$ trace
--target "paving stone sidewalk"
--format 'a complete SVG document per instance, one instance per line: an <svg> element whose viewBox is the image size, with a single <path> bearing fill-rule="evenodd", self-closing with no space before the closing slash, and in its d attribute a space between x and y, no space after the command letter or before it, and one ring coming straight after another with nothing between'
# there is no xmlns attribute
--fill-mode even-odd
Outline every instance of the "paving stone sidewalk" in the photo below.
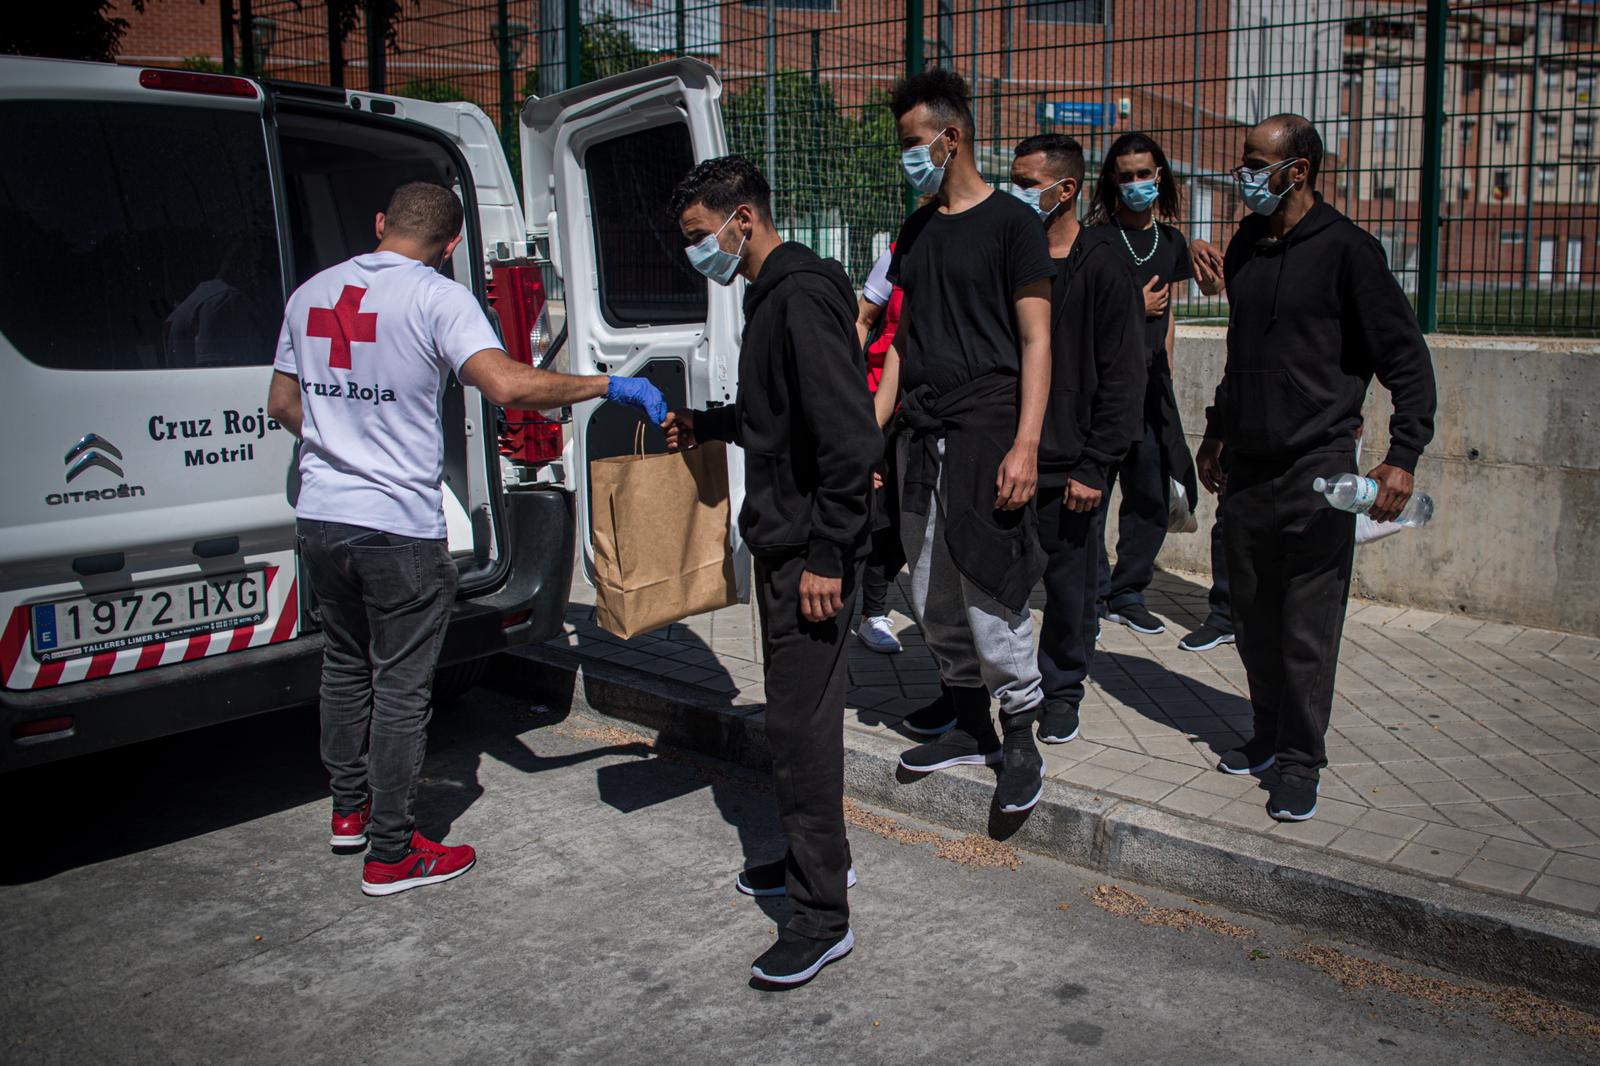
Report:
<svg viewBox="0 0 1600 1066"><path fill-rule="evenodd" d="M1207 611L1205 585L1163 571L1148 594L1148 606L1168 623L1167 633L1149 637L1107 622L1092 668L1078 741L1044 748L1048 773L1057 780L1245 831L1276 837L1427 877L1590 914L1600 913L1600 639L1352 601L1347 617L1318 815L1308 823L1277 823L1266 816L1264 782L1215 772L1216 755L1241 743L1252 722L1243 667L1232 645L1199 654L1179 651L1176 640L1203 620ZM759 706L765 702L753 610L744 604L625 642L594 626L592 589L576 579L565 634L552 643L591 657L702 688L710 701ZM939 693L937 669L895 588L890 599L905 651L895 656L877 655L852 639L848 729L883 733Z"/></svg>

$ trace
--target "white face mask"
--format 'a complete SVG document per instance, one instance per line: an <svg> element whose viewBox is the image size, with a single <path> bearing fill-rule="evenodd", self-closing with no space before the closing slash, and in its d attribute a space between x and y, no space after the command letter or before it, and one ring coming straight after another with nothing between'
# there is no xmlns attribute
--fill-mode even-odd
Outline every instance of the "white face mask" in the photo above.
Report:
<svg viewBox="0 0 1600 1066"><path fill-rule="evenodd" d="M1025 188L1012 182L1009 190L1011 195L1033 208L1042 220L1048 220L1055 210L1062 206L1065 201L1060 200L1051 208L1047 210L1041 207L1041 199L1044 192L1061 184L1067 178L1063 178L1048 186Z"/></svg>
<svg viewBox="0 0 1600 1066"><path fill-rule="evenodd" d="M943 163L936 166L932 163L931 156L932 141L926 145L918 145L904 150L902 154L902 166L906 179L917 192L926 195L937 194L942 186L948 164L955 152L948 152ZM937 140L947 131L941 131L933 140Z"/></svg>
<svg viewBox="0 0 1600 1066"><path fill-rule="evenodd" d="M1258 215L1269 216L1275 214L1283 199L1294 187L1294 182L1279 192L1273 192L1270 186L1271 177L1274 173L1297 162L1298 158L1284 160L1257 170L1250 170L1240 166L1233 171L1241 197L1247 206Z"/></svg>
<svg viewBox="0 0 1600 1066"><path fill-rule="evenodd" d="M730 215L715 233L708 235L685 250L693 268L709 279L725 286L732 283L740 267L742 251L746 241L742 236L737 252L729 252L722 249L718 238L723 229L736 217L736 213Z"/></svg>

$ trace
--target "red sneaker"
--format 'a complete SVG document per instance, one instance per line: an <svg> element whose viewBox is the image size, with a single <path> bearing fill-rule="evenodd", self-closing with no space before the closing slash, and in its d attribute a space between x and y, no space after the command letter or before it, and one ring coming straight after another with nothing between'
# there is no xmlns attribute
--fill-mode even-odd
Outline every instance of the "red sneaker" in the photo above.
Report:
<svg viewBox="0 0 1600 1066"><path fill-rule="evenodd" d="M332 822L332 833L329 843L332 848L353 848L366 846L368 842L367 829L371 812L371 802L369 801L359 811L343 814L334 811Z"/></svg>
<svg viewBox="0 0 1600 1066"><path fill-rule="evenodd" d="M476 864L475 850L469 845L447 846L430 841L414 830L409 852L395 863L378 862L369 857L364 864L362 890L366 895L380 896L398 893L414 888L443 882L464 874Z"/></svg>

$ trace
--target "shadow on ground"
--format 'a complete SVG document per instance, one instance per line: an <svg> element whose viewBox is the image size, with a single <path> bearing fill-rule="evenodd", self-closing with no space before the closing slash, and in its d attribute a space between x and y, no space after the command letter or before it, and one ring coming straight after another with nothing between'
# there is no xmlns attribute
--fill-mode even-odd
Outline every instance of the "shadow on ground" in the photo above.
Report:
<svg viewBox="0 0 1600 1066"><path fill-rule="evenodd" d="M0 884L26 884L81 867L199 837L308 804L328 804L327 779L319 758L319 724L315 705L306 705L0 776L0 806L20 819L26 846L12 849L0 873ZM538 757L518 736L528 730L558 724L566 713L535 715L485 707L481 689L436 708L416 808L417 828L434 839L445 839L457 819L483 794L478 771L487 757L529 774L619 753L646 754L644 746L623 744L556 758ZM325 847L327 823L319 819L308 847Z"/></svg>

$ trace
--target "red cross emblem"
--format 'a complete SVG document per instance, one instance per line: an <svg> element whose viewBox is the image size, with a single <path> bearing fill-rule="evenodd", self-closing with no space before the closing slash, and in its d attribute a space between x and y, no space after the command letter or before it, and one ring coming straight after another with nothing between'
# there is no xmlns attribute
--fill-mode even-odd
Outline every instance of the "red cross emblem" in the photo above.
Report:
<svg viewBox="0 0 1600 1066"><path fill-rule="evenodd" d="M330 369L351 370L351 345L357 342L375 342L377 313L360 313L359 308L367 289L346 284L334 308L310 308L307 326L307 336L330 339Z"/></svg>

